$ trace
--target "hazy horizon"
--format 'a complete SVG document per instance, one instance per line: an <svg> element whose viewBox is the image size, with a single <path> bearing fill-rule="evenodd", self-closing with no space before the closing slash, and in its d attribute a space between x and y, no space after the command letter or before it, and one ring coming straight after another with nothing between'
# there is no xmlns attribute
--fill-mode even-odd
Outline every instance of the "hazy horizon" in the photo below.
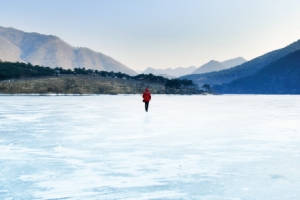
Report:
<svg viewBox="0 0 300 200"><path fill-rule="evenodd" d="M88 0L83 2L78 0L67 0L59 2L29 0L25 2L20 0L3 1L0 10L0 26L11 27L27 32L35 32L48 35L55 35L75 47L86 47L109 56L124 64L134 70L144 70L149 67L159 69L195 66L198 67L212 60L222 61L238 57L242 57L249 60L268 52L285 46L300 39L300 27L297 20L300 16L298 9L300 2L295 0L283 1L275 1L267 0L263 2L256 1L214 1L202 0L198 1L168 0L161 1L155 0L151 1L139 0L120 1Z"/></svg>

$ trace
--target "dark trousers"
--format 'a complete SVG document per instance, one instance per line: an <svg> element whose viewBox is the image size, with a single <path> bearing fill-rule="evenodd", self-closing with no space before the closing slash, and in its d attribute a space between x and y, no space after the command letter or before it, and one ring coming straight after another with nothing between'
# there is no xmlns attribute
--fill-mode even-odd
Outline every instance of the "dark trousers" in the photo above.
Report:
<svg viewBox="0 0 300 200"><path fill-rule="evenodd" d="M145 108L146 112L148 112L149 102L145 102Z"/></svg>

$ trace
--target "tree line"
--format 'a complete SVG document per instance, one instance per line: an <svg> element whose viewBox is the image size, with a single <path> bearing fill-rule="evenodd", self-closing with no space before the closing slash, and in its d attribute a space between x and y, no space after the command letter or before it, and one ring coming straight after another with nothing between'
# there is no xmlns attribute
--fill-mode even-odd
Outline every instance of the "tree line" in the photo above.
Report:
<svg viewBox="0 0 300 200"><path fill-rule="evenodd" d="M53 68L36 65L32 65L31 63L9 62L4 62L0 60L0 80L14 79L25 78L30 78L48 76L73 75L87 75L107 77L122 79L145 81L164 84L165 88L169 90L190 89L198 89L197 84L194 84L192 80L182 79L169 79L162 76L158 76L151 74L140 74L133 76L124 73L118 72L99 71L97 70L81 68L74 68L73 70L69 69L64 69L60 67Z"/></svg>
<svg viewBox="0 0 300 200"><path fill-rule="evenodd" d="M51 76L54 74L54 70L49 67L45 67L37 65L33 66L32 64L28 63L29 64L17 62L16 63L10 62L2 62L1 60L0 65L0 80L11 79L25 78L34 77L47 76Z"/></svg>

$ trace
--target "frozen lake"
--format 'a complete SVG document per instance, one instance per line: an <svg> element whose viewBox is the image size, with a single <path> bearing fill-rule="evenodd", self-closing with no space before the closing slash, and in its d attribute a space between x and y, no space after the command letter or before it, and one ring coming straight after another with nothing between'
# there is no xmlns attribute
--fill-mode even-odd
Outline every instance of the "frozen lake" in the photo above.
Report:
<svg viewBox="0 0 300 200"><path fill-rule="evenodd" d="M153 95L153 99L150 103L148 114L144 110L141 95L104 96L0 96L0 199L203 199L207 200L234 199L252 200L257 199L300 199L300 96L257 96L251 95L195 96Z"/></svg>

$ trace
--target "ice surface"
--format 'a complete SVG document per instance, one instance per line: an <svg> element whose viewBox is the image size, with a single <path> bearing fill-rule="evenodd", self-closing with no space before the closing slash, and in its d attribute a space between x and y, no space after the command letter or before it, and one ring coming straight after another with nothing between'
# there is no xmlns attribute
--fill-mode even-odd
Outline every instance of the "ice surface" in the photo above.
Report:
<svg viewBox="0 0 300 200"><path fill-rule="evenodd" d="M144 106L140 95L121 95L111 96L0 96L0 199L205 199L209 200L222 199L300 199L300 96L254 96L250 95L196 96L153 95L153 99L150 103L148 114L144 110Z"/></svg>

